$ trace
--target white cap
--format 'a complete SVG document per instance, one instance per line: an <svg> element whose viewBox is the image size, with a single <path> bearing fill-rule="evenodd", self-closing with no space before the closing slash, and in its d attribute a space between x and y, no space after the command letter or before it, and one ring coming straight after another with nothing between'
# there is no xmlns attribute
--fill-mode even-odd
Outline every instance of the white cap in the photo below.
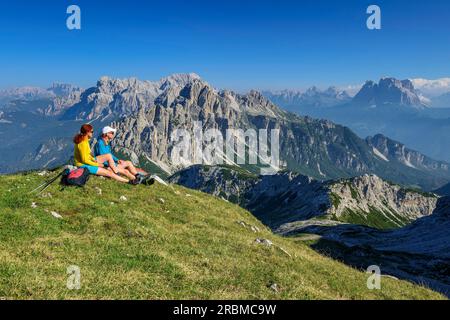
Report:
<svg viewBox="0 0 450 320"><path fill-rule="evenodd" d="M109 126L107 126L103 128L102 131L103 134L106 134L111 132L115 134L117 130L118 129L115 129Z"/></svg>

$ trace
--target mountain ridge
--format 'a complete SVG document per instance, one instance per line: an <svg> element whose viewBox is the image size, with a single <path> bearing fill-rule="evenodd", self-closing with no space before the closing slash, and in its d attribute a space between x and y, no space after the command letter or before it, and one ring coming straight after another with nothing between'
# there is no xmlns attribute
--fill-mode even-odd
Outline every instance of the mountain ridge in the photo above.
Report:
<svg viewBox="0 0 450 320"><path fill-rule="evenodd" d="M426 194L416 190L406 189L394 184L385 181L374 175L365 175L348 179L343 179L321 182L294 172L285 171L271 176L257 176L237 167L227 166L206 166L196 165L180 171L170 177L169 181L193 189L202 191L220 197L237 204L250 211L265 224L274 230L283 229L283 226L294 222L312 219L326 219L339 222L356 223L385 229L402 227L421 217L430 215L436 207L438 197L433 194Z"/></svg>
<svg viewBox="0 0 450 320"><path fill-rule="evenodd" d="M57 113L49 118L59 118L60 124L75 125L81 121L91 121L95 126L114 125L118 127L119 133L114 143L116 150L125 153L133 159L144 159L157 164L166 171L173 172L185 166L194 164L189 162L182 166L172 163L171 157L174 143L170 141L172 133L178 129L192 130L194 120L202 122L202 130L217 129L224 134L227 128L280 130L280 150L282 165L290 169L320 179L330 179L355 176L367 173L373 173L401 184L421 187L427 190L433 190L450 181L450 172L445 166L430 160L414 167L405 161L385 161L370 144L347 128L326 120L318 120L293 114L281 109L257 91L251 91L246 94L239 94L226 90L217 90L195 74L168 76L156 82L138 80L137 78L117 79L103 77L98 81L97 86L66 95L53 111L48 109L48 114ZM6 127L9 120L14 127L14 121L6 115L1 125ZM50 140L41 142L33 148L43 144L51 144ZM53 164L61 163L61 159L56 159ZM78 102L67 108L74 100ZM70 139L69 133L65 132L66 138ZM44 165L48 161L35 165ZM37 105L32 107L40 110Z"/></svg>

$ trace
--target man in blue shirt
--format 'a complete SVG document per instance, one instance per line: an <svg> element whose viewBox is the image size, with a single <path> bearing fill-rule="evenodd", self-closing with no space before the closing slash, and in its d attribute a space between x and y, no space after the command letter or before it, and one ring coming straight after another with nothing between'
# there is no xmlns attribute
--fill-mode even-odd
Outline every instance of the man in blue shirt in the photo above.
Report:
<svg viewBox="0 0 450 320"><path fill-rule="evenodd" d="M118 158L113 154L110 144L111 141L114 137L116 133L117 129L114 129L109 126L105 126L102 131L102 135L98 138L97 142L94 147L94 155L97 156L106 154L110 154L117 165L118 170L119 168L119 173L126 175L129 179L134 179L138 173L142 175L148 174L144 171L135 167L131 161L125 161ZM104 165L107 166L107 164Z"/></svg>

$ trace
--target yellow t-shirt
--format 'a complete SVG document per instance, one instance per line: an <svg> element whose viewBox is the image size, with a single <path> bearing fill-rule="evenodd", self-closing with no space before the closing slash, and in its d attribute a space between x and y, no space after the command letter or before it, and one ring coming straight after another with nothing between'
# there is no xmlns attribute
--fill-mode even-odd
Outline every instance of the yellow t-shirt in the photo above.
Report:
<svg viewBox="0 0 450 320"><path fill-rule="evenodd" d="M98 164L93 156L92 156L88 139L84 139L83 141L78 144L75 145L74 152L74 162L75 166L79 167L85 165L96 166L97 168Z"/></svg>

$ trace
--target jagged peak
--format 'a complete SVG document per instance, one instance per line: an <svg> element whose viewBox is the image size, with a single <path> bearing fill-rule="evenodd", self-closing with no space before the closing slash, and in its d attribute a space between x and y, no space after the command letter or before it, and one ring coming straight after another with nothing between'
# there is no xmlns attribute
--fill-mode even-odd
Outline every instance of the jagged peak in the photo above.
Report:
<svg viewBox="0 0 450 320"><path fill-rule="evenodd" d="M386 104L419 107L425 107L426 105L422 103L422 100L415 89L412 81L408 79L400 80L393 77L382 77L377 83L371 80L365 82L365 83L361 89L356 95L353 102L374 105L382 105Z"/></svg>
<svg viewBox="0 0 450 320"><path fill-rule="evenodd" d="M194 73L176 73L169 76L163 78L159 81L184 81L201 80L201 78L198 74Z"/></svg>

